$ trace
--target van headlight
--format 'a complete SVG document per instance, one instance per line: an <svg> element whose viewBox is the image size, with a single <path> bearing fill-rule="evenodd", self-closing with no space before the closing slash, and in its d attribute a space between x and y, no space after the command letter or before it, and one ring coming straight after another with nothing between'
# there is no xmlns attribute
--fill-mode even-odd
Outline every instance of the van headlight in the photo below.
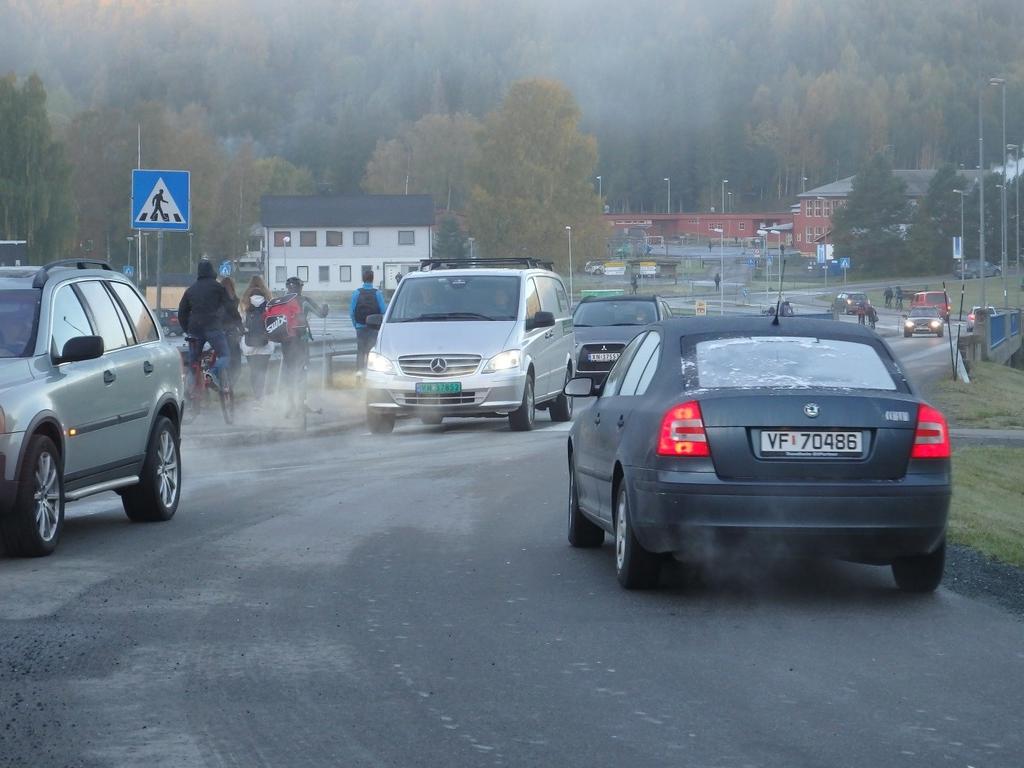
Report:
<svg viewBox="0 0 1024 768"><path fill-rule="evenodd" d="M501 352L490 359L483 369L482 373L490 373L515 369L520 368L521 358L521 352L517 349L512 349Z"/></svg>
<svg viewBox="0 0 1024 768"><path fill-rule="evenodd" d="M394 373L395 369L391 361L385 357L374 351L370 351L367 358L367 369L371 371L382 373Z"/></svg>

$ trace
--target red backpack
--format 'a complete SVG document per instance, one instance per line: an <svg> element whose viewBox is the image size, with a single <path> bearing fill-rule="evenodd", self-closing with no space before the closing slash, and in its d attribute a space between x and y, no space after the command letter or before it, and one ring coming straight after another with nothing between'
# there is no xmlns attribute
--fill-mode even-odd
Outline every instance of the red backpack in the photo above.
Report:
<svg viewBox="0 0 1024 768"><path fill-rule="evenodd" d="M301 302L298 294L290 293L273 299L268 302L264 318L267 335L271 341L280 343L297 338L304 324Z"/></svg>

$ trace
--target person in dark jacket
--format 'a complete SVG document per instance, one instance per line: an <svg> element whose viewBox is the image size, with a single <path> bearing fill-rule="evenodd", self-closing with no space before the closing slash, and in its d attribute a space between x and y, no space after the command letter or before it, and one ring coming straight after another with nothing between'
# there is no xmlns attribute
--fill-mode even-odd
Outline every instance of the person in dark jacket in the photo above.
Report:
<svg viewBox="0 0 1024 768"><path fill-rule="evenodd" d="M211 372L216 378L218 385L230 389L230 384L221 378L221 371L230 364L231 357L224 329L224 322L229 306L238 302L232 302L225 288L217 281L213 265L206 259L199 261L196 282L186 290L179 304L178 315L182 331L193 338L189 343L190 361L193 365L200 358L204 344L209 343L216 353L216 360Z"/></svg>
<svg viewBox="0 0 1024 768"><path fill-rule="evenodd" d="M240 341L244 331L243 321L239 309L239 302L234 283L231 277L225 276L219 280L227 292L231 303L225 306L225 314L223 328L231 355L228 367L229 378L232 388L237 381L241 371Z"/></svg>

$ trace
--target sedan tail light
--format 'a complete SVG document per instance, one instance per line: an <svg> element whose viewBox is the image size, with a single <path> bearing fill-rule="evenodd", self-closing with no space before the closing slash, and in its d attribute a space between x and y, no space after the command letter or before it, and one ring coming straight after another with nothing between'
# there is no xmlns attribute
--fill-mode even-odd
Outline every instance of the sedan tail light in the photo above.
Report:
<svg viewBox="0 0 1024 768"><path fill-rule="evenodd" d="M941 412L925 404L920 404L918 412L918 419L915 432L911 458L949 458L951 454L950 440L948 426L946 420Z"/></svg>
<svg viewBox="0 0 1024 768"><path fill-rule="evenodd" d="M664 416L661 425L657 454L661 456L688 457L706 457L710 455L700 407L698 401L690 401L671 408Z"/></svg>

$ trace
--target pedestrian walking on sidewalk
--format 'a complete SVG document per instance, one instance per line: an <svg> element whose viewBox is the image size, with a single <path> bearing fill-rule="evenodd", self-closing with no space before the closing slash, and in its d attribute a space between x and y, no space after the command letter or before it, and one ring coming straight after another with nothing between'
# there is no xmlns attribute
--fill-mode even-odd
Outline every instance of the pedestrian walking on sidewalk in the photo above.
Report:
<svg viewBox="0 0 1024 768"><path fill-rule="evenodd" d="M715 290L718 291L720 287L721 280L721 276L717 271L714 276Z"/></svg>
<svg viewBox="0 0 1024 768"><path fill-rule="evenodd" d="M360 288L353 292L350 305L350 317L356 331L357 341L357 371L365 372L368 354L376 340L378 330L367 326L367 318L374 314L383 314L386 309L386 303L382 293L373 286L374 272L370 270L365 270L362 275L363 284Z"/></svg>
<svg viewBox="0 0 1024 768"><path fill-rule="evenodd" d="M225 310L224 330L231 356L227 369L230 383L232 388L236 385L241 369L241 340L244 332L243 321L239 310L240 305L233 280L228 275L219 279L228 294L230 301Z"/></svg>
<svg viewBox="0 0 1024 768"><path fill-rule="evenodd" d="M896 286L894 293L896 308L902 310L903 308L903 304L904 296L902 288L900 286Z"/></svg>
<svg viewBox="0 0 1024 768"><path fill-rule="evenodd" d="M886 286L884 293L884 297L885 303L886 308L891 308L892 304L893 295L893 290L890 286Z"/></svg>
<svg viewBox="0 0 1024 768"><path fill-rule="evenodd" d="M250 382L258 408L266 389L266 381L270 357L273 351L274 345L270 340L265 328L265 317L266 305L271 297L266 285L261 276L252 277L242 297L240 309L244 316L245 332L241 341L241 351L245 355L250 374Z"/></svg>

